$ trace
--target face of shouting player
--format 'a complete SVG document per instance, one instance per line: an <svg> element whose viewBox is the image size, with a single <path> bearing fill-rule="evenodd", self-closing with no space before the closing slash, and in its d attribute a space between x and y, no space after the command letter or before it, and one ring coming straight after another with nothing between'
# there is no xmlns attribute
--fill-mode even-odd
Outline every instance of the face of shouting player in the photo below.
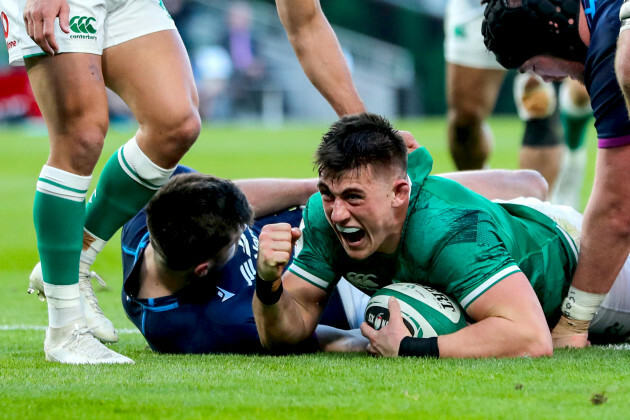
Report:
<svg viewBox="0 0 630 420"><path fill-rule="evenodd" d="M375 252L392 253L396 251L399 243L408 205L410 187L406 178L406 174L402 175L393 170L368 166L353 170L346 171L336 178L321 178L318 185L327 219L350 257L356 259L365 259Z"/></svg>

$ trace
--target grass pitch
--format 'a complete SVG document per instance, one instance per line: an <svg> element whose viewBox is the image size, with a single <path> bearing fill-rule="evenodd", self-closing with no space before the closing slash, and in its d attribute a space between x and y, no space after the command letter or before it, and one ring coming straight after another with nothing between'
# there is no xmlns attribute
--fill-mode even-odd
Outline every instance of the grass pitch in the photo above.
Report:
<svg viewBox="0 0 630 420"><path fill-rule="evenodd" d="M630 398L630 350L626 346L557 351L554 358L502 360L446 360L378 359L366 356L325 354L283 357L220 355L194 356L159 355L151 352L141 336L125 317L120 301L121 275L119 239L115 236L93 267L109 283L106 289L95 286L103 310L121 331L120 343L112 347L137 361L134 366L67 366L45 362L42 347L47 316L46 305L25 293L28 274L38 259L31 213L35 182L49 150L43 127L1 128L0 185L0 288L0 418L207 418L214 415L223 418L475 418L568 418L628 418L628 402ZM200 139L183 162L202 171L230 178L263 177L313 177L312 154L327 124L288 127L276 130L259 127L205 126ZM434 156L436 173L454 170L445 143L444 119L400 121L397 128L409 130ZM491 120L496 139L492 168L515 168L522 125L513 118ZM101 162L133 134L133 128L111 129ZM592 184L596 138L592 130L589 139L589 174L583 195L584 202Z"/></svg>

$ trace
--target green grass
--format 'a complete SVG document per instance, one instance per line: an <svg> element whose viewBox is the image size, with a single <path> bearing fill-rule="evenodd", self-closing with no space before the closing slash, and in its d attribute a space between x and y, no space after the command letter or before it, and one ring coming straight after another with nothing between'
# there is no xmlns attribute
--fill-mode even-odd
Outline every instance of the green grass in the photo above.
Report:
<svg viewBox="0 0 630 420"><path fill-rule="evenodd" d="M154 355L125 316L120 303L121 273L118 236L106 248L93 267L108 281L108 288L96 290L104 311L122 332L120 343L112 347L136 360L135 366L69 366L46 363L42 349L47 306L25 292L28 274L38 260L31 214L35 182L49 150L42 128L3 128L0 132L2 151L0 158L0 235L0 369L0 418L207 418L214 415L223 418L443 418L525 418L610 419L627 418L630 393L630 353L629 349L597 348L557 351L554 358L505 360L385 360L365 356L328 354L284 357L209 355L205 356ZM262 177L313 177L312 154L326 125L320 124L271 130L258 127L205 127L202 136L183 162L202 171L229 178ZM445 145L445 127L443 119L400 121L397 127L411 131L434 155L436 172L454 170ZM496 142L491 164L495 168L516 168L521 125L515 118L492 119ZM103 154L108 156L131 136L132 130L111 130ZM595 149L594 135L591 131L589 176L584 194L591 189ZM592 400L595 394L603 394L607 402L595 405Z"/></svg>

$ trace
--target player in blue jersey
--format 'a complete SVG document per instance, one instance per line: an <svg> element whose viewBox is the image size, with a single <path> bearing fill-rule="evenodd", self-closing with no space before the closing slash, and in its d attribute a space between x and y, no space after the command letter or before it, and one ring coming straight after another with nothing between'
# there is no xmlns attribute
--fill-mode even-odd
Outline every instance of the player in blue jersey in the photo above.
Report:
<svg viewBox="0 0 630 420"><path fill-rule="evenodd" d="M179 166L171 180L159 191L146 208L124 226L122 236L124 284L122 295L123 306L128 316L142 333L154 351L166 353L215 353L220 352L255 353L264 351L260 343L252 311L259 234L261 227L268 223L284 222L297 227L302 219L301 207L285 210L288 206L303 205L316 188L315 180L250 180L233 182L193 172L188 168ZM320 327L317 335L322 349L338 349L344 340L352 339L353 334L340 336L339 329L357 328L363 318L362 308L367 300L366 296L346 283L331 297L329 308L320 322L334 328ZM298 351L311 351L318 348L316 340L308 340ZM361 338L356 342L365 346Z"/></svg>
<svg viewBox="0 0 630 420"><path fill-rule="evenodd" d="M256 279L256 258L258 251L258 235L263 225L282 222L296 228L302 219L301 209L283 210L288 207L306 203L309 196L316 191L316 180L294 180L262 179L231 182L202 174L196 173L175 177L159 191L146 208L124 226L122 236L124 283L122 298L125 311L155 351L168 353L263 352L251 309ZM325 350L356 350L367 343L356 333L343 333L339 329L357 328L363 319L363 309L367 301L367 296L343 281L333 291L316 333L319 346ZM506 197L506 190L512 196L531 194L542 196L546 193L544 182L540 176L528 171L489 171L485 173L457 173L443 175L456 179L493 197ZM191 169L179 166L174 175L191 173ZM252 219L251 204L256 220L250 228L246 226ZM298 350L313 350L312 343L307 347Z"/></svg>
<svg viewBox="0 0 630 420"><path fill-rule="evenodd" d="M616 45L620 29L620 0L488 0L485 12L483 30L486 46L495 53L498 61L507 68L518 68L522 71L533 71L547 80L556 80L567 76L583 81L591 98L599 144L594 186L585 213L581 258L571 288L563 306L564 315L554 330L555 345L581 347L587 345L587 331L589 323L603 298L609 290L630 252L630 183L624 182L630 162L630 120L622 91L615 76L615 63ZM618 65L620 74L630 65L626 59Z"/></svg>

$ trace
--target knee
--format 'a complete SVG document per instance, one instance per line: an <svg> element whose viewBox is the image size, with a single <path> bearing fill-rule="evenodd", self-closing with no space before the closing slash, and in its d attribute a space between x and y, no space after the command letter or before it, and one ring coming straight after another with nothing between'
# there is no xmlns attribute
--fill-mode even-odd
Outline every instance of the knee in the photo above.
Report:
<svg viewBox="0 0 630 420"><path fill-rule="evenodd" d="M197 139L201 130L201 121L198 110L192 107L184 112L174 113L170 113L167 118L158 119L153 123L145 127L141 127L141 131L144 131L150 142L155 145L155 150L159 150L159 154L171 164L176 164L186 152L190 149Z"/></svg>
<svg viewBox="0 0 630 420"><path fill-rule="evenodd" d="M516 178L514 185L518 185L522 191L524 196L534 197L542 201L547 200L548 190L548 184L544 177L537 171L525 169L521 170L518 170L513 173Z"/></svg>
<svg viewBox="0 0 630 420"><path fill-rule="evenodd" d="M101 127L97 124L93 124L82 128L75 127L70 130L70 134L66 136L59 136L51 137L51 161L75 173L86 175L91 174L100 156L102 150L107 129L107 126Z"/></svg>
<svg viewBox="0 0 630 420"><path fill-rule="evenodd" d="M448 116L449 124L460 129L468 129L472 130L481 127L486 117L486 113L476 104L473 102L468 102L464 103L461 103L454 106L449 109Z"/></svg>

